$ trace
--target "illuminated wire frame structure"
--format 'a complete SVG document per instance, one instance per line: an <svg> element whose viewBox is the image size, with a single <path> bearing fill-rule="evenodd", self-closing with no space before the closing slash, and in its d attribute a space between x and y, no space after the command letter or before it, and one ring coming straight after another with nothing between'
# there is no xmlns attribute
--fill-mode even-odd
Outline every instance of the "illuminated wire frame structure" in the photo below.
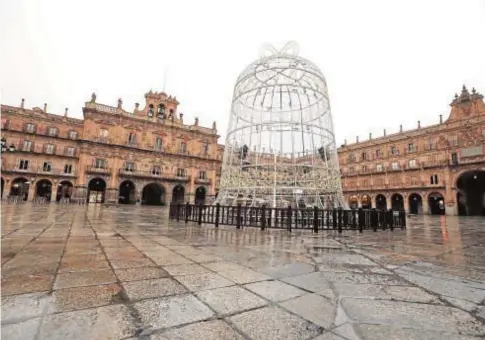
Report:
<svg viewBox="0 0 485 340"><path fill-rule="evenodd" d="M298 46L293 42L289 42L279 51L268 45L264 45L260 58L251 64L240 74L235 85L228 130L225 145L219 194L215 202L224 205L242 204L251 206L286 207L290 205L295 208L315 206L319 208L332 208L345 207L342 191L339 166L327 86L324 76L315 64L297 55Z"/></svg>

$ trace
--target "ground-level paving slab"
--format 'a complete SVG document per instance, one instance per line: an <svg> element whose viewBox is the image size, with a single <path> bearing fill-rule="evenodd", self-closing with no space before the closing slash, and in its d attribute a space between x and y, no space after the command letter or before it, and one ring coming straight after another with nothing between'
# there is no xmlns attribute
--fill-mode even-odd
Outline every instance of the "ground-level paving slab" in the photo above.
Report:
<svg viewBox="0 0 485 340"><path fill-rule="evenodd" d="M331 340L402 339L477 339L485 336L485 220L477 218L433 217L409 217L407 230L367 232L324 233L273 231L246 228L242 230L168 221L167 208L131 206L122 207L92 206L34 206L27 204L1 206L2 216L10 216L2 221L2 337L6 339L133 339L141 340L192 339L304 339Z"/></svg>

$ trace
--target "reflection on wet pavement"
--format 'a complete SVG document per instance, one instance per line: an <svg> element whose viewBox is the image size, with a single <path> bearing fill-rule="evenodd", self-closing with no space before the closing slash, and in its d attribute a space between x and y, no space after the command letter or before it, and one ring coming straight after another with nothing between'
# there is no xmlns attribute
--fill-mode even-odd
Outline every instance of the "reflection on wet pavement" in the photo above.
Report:
<svg viewBox="0 0 485 340"><path fill-rule="evenodd" d="M166 208L123 206L117 207L41 206L2 206L2 338L7 339L246 339L384 339L477 339L485 336L485 220L480 218L434 217L430 216L410 217L407 230L382 232L311 233L228 228L169 222Z"/></svg>

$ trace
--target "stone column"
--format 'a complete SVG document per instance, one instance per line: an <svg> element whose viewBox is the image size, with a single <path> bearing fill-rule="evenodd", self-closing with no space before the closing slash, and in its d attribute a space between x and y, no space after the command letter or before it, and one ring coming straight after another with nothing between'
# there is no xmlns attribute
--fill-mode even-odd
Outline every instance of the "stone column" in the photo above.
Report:
<svg viewBox="0 0 485 340"><path fill-rule="evenodd" d="M33 201L35 197L36 182L35 184L35 181L32 185L32 182L29 182L29 187L27 193L27 201Z"/></svg>
<svg viewBox="0 0 485 340"><path fill-rule="evenodd" d="M422 207L423 211L422 213L426 215L430 214L429 213L429 206L427 196L423 195L422 196Z"/></svg>
<svg viewBox="0 0 485 340"><path fill-rule="evenodd" d="M110 204L117 204L118 202L118 188L107 188L105 194L105 203Z"/></svg>
<svg viewBox="0 0 485 340"><path fill-rule="evenodd" d="M409 213L409 196L406 194L404 194L403 197L404 208L405 212Z"/></svg>

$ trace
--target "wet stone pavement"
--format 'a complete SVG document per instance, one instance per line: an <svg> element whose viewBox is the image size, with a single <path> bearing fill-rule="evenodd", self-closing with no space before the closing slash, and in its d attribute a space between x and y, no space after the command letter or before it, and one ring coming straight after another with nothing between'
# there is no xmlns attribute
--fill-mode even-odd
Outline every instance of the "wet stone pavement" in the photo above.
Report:
<svg viewBox="0 0 485 340"><path fill-rule="evenodd" d="M477 339L485 336L485 218L410 217L407 230L364 232L324 233L269 231L206 226L169 222L166 208L122 206L118 207L40 206L2 206L2 300L1 329L2 339L145 339L156 340L179 339L289 339L343 340L366 339Z"/></svg>

